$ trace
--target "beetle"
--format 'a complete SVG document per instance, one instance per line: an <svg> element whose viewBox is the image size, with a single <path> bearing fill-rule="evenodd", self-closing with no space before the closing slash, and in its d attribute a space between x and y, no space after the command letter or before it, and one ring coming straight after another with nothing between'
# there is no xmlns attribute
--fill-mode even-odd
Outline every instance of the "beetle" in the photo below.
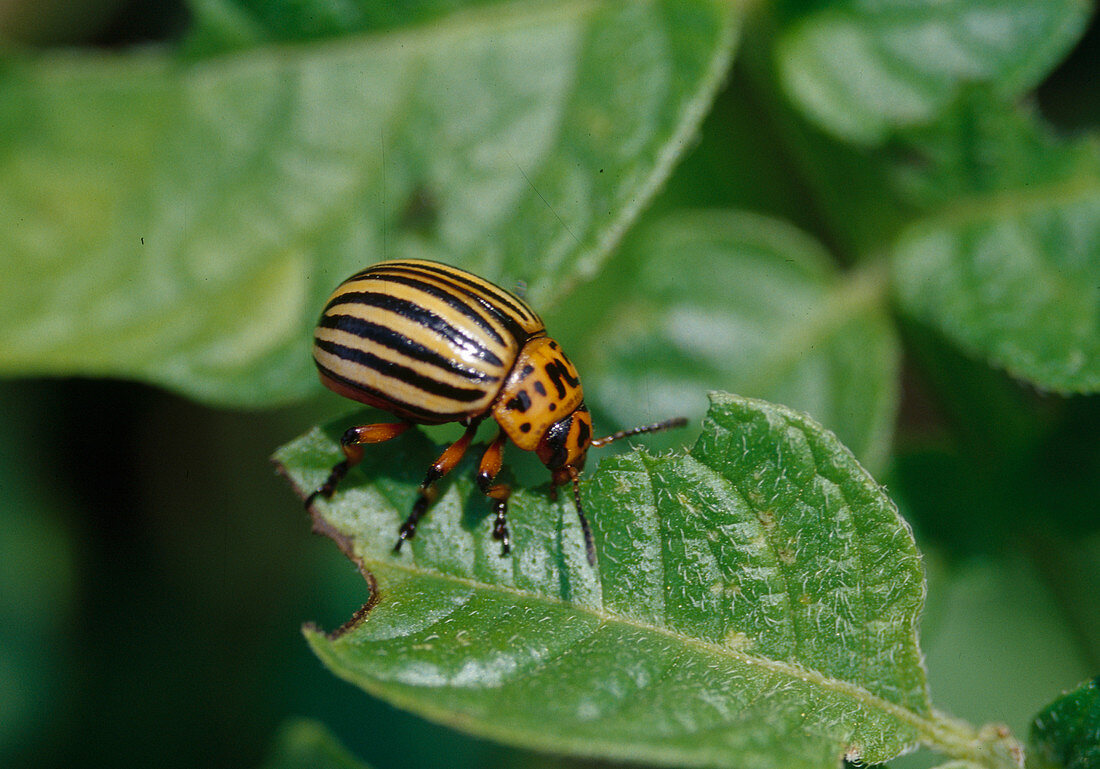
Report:
<svg viewBox="0 0 1100 769"><path fill-rule="evenodd" d="M504 445L509 439L521 450L533 451L551 472L552 490L570 481L589 562L595 566L595 545L582 505L578 481L589 447L600 447L630 436L684 426L688 420L679 417L593 439L591 418L576 369L546 330L541 318L519 297L469 272L435 261L406 259L378 262L343 281L328 299L315 331L312 352L323 385L341 395L388 412L400 421L350 427L339 440L345 458L333 467L325 483L305 499L308 510L318 495L329 499L348 470L363 459L364 445L390 441L415 424L462 423L466 430L428 469L410 514L399 528L395 551L414 536L432 498L434 483L451 471L465 454L480 424L491 416L499 430L480 459L477 474L478 487L492 501L495 517L491 535L501 541L501 556L510 552L511 540L506 517L510 486L494 482L502 466Z"/></svg>

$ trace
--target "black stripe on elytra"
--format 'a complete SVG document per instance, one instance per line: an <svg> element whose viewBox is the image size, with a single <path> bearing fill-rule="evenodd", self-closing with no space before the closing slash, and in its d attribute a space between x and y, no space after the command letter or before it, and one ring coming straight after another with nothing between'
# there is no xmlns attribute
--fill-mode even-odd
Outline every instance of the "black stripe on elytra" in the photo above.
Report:
<svg viewBox="0 0 1100 769"><path fill-rule="evenodd" d="M357 276L357 280L368 280L387 281L411 287L430 295L444 302L453 309L471 320L480 328L488 334L499 344L504 346L505 342L491 323L468 303L452 292L442 288L437 285L405 275L393 274L398 272L417 274L410 268L403 265L395 265L386 268L385 272L369 273Z"/></svg>
<svg viewBox="0 0 1100 769"><path fill-rule="evenodd" d="M419 373L412 368L386 360L366 351L321 339L315 339L315 346L343 360L358 364L371 369L384 376L391 377L430 394L461 402L472 402L484 397L486 393L483 388L467 388L450 385Z"/></svg>
<svg viewBox="0 0 1100 769"><path fill-rule="evenodd" d="M447 358L389 327L349 315L324 315L319 323L320 327L342 331L362 339L370 341L421 362L435 366L447 372L475 382L496 381L500 378L463 365L455 360Z"/></svg>
<svg viewBox="0 0 1100 769"><path fill-rule="evenodd" d="M448 276L469 286L490 294L514 313L530 320L536 319L532 311L520 300L512 294L490 282L465 271L443 265L426 264L416 266L426 270Z"/></svg>
<svg viewBox="0 0 1100 769"><path fill-rule="evenodd" d="M456 412L437 412L419 407L396 398L390 394L368 386L360 382L354 381L333 371L314 359L317 367L326 377L341 383L352 389L366 393L376 398L380 402L393 404L394 408L412 417L413 421L429 424L440 424L460 420L470 415L468 410Z"/></svg>
<svg viewBox="0 0 1100 769"><path fill-rule="evenodd" d="M349 291L336 296L326 306L321 318L332 308L344 304L357 304L378 308L392 312L438 334L454 346L494 366L504 367L502 360L480 341L452 325L438 315L412 301L382 293L372 292Z"/></svg>
<svg viewBox="0 0 1100 769"><path fill-rule="evenodd" d="M529 336L516 319L517 316L534 320L531 313L516 305L516 300L501 289L490 284L481 285L461 272L431 265L422 265L418 264L409 266L434 276L450 285L454 291L458 291L470 297L491 312L498 319L521 345Z"/></svg>

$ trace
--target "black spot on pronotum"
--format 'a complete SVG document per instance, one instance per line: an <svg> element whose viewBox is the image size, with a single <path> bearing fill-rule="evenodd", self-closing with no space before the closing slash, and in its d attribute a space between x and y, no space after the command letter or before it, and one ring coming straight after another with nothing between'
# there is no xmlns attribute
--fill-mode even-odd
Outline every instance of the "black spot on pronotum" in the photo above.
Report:
<svg viewBox="0 0 1100 769"><path fill-rule="evenodd" d="M518 411L522 413L526 412L531 405L531 400L526 391L520 391L518 394L508 401L505 405L507 409Z"/></svg>
<svg viewBox="0 0 1100 769"><path fill-rule="evenodd" d="M576 388L579 384L579 379L570 375L563 360L556 359L545 365L544 369L548 377L555 388L559 399L564 399L567 390L565 385L567 382L570 388Z"/></svg>
<svg viewBox="0 0 1100 769"><path fill-rule="evenodd" d="M522 423L519 428L521 432L526 433L530 432L532 428L531 423Z"/></svg>

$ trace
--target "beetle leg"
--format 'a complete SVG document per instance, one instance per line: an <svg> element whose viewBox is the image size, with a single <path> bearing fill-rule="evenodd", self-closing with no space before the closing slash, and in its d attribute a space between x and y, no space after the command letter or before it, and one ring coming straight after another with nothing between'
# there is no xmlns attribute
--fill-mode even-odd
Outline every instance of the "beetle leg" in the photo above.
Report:
<svg viewBox="0 0 1100 769"><path fill-rule="evenodd" d="M418 523L424 514L433 496L433 484L452 470L460 461L465 454L480 424L480 419L470 423L461 437L449 446L431 466L419 488L419 495L409 515L399 529L399 537L394 547L394 552L398 552L405 541L414 537Z"/></svg>
<svg viewBox="0 0 1100 769"><path fill-rule="evenodd" d="M494 501L495 518L492 534L495 539L501 540L501 557L506 555L510 552L511 541L506 519L507 503L511 490L507 484L492 484L502 467L503 455L503 446L507 437L505 432L501 430L482 456L479 466L477 477L478 485L482 492Z"/></svg>
<svg viewBox="0 0 1100 769"><path fill-rule="evenodd" d="M308 510L317 496L330 498L339 482L344 478L350 468L358 464L363 458L363 445L388 441L400 435L412 425L408 421L397 423L379 423L349 428L341 437L340 443L345 459L334 466L324 484L305 499L305 506Z"/></svg>
<svg viewBox="0 0 1100 769"><path fill-rule="evenodd" d="M587 560L591 566L596 566L596 551L593 537L589 523L583 511L579 487L579 472L574 466L568 466L567 471L571 481L575 505L585 544Z"/></svg>

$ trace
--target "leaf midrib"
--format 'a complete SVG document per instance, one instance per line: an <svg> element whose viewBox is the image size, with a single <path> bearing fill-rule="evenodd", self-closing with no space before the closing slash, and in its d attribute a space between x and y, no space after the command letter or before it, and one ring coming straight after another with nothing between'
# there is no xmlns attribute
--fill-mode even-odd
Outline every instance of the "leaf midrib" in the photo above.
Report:
<svg viewBox="0 0 1100 769"><path fill-rule="evenodd" d="M793 663L770 659L738 651L729 647L687 635L666 627L657 626L625 615L613 614L591 606L570 603L555 597L523 590L511 586L492 584L465 577L417 568L388 561L360 558L363 567L371 572L376 567L402 572L413 577L428 577L470 589L520 597L587 614L602 624L612 625L616 624L669 639L701 653L732 660L793 679L817 685L828 691L845 696L870 709L878 710L917 731L926 743L942 739L942 727L937 722L930 707L927 714L921 714L879 696L860 686ZM369 621L369 613L364 616L364 621Z"/></svg>
<svg viewBox="0 0 1100 769"><path fill-rule="evenodd" d="M1017 218L1023 215L1058 209L1067 205L1072 205L1100 196L1100 177L1091 164L1085 169L1081 170L1069 177L1042 184L974 194L954 200L950 208L917 219L898 237L898 242L904 242L912 238L914 233L921 233L987 222L992 219L1007 218Z"/></svg>
<svg viewBox="0 0 1100 769"><path fill-rule="evenodd" d="M885 266L878 262L872 262L864 267L841 275L830 285L824 286L820 301L816 304L812 312L792 323L784 325L775 335L776 341L773 350L755 370L752 379L745 388L748 392L769 392L803 361L807 350L821 349L844 325L861 316L879 313L885 316L888 281Z"/></svg>

